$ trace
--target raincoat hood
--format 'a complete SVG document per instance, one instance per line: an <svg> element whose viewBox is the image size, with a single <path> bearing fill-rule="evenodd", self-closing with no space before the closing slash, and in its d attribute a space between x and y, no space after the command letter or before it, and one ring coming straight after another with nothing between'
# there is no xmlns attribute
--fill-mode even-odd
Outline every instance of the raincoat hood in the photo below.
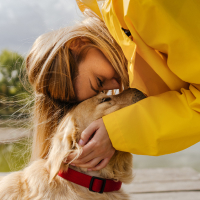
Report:
<svg viewBox="0 0 200 200"><path fill-rule="evenodd" d="M86 9L90 9L98 15L105 23L111 34L117 42L121 47L126 58L127 58L128 62L129 86L140 90L148 96L156 95L170 90L180 90L181 87L188 88L188 84L183 81L173 73L171 71L167 65L167 53L168 53L166 49L160 50L149 46L144 40L139 33L139 30L136 30L138 25L134 20L136 16L135 16L133 7L139 7L137 1L128 1L120 0L116 1L112 0L77 0L77 4L82 12ZM146 26L146 21L145 16L141 16L140 23L141 23L140 27ZM122 28L131 31L131 36L129 37L125 34ZM148 33L147 31L143 37L148 38ZM150 21L148 23L154 24L154 20Z"/></svg>

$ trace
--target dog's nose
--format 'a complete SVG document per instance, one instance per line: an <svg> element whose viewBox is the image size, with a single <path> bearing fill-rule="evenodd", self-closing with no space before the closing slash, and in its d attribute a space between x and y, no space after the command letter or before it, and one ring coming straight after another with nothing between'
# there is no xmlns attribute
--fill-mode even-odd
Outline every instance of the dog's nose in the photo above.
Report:
<svg viewBox="0 0 200 200"><path fill-rule="evenodd" d="M128 104L133 104L147 97L140 91L134 88L130 88L126 90L125 90L117 96L123 101L121 102L124 102Z"/></svg>
<svg viewBox="0 0 200 200"><path fill-rule="evenodd" d="M135 103L147 97L140 91L139 90L130 88L132 93L133 93L132 99L133 103Z"/></svg>

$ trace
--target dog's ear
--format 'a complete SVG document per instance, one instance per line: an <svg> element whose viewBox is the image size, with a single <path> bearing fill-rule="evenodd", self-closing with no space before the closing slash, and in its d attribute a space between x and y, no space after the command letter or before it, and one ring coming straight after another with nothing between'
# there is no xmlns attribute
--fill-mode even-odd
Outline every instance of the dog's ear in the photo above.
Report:
<svg viewBox="0 0 200 200"><path fill-rule="evenodd" d="M64 168L64 165L63 160L66 160L68 156L73 150L74 149L78 150L77 158L81 153L81 150L74 138L76 138L74 136L76 131L73 119L70 116L66 116L61 122L58 128L56 133L52 139L51 147L48 156L47 163L47 168L50 173L50 175L49 182L53 182L52 181L58 173L58 172ZM68 165L65 169L66 170L68 169Z"/></svg>

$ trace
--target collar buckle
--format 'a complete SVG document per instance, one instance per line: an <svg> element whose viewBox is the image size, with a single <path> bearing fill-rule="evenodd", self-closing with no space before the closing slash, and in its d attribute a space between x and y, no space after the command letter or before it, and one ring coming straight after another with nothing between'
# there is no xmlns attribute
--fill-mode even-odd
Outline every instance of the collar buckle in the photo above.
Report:
<svg viewBox="0 0 200 200"><path fill-rule="evenodd" d="M89 190L93 192L98 192L93 190L92 191L92 187L95 179L101 180L102 181L102 185L100 191L97 193L103 193L104 191L104 190L106 183L106 179L93 176L91 179L89 187Z"/></svg>

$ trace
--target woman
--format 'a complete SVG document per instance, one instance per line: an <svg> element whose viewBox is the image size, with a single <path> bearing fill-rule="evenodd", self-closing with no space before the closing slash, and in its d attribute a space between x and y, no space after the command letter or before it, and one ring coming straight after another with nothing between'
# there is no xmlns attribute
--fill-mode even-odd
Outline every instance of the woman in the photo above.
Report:
<svg viewBox="0 0 200 200"><path fill-rule="evenodd" d="M193 22L185 24L187 17L198 18L199 12L192 11L194 15L190 16L190 12L184 11L182 15L174 20L178 13L179 5L171 5L169 1L134 1L126 2L121 0L116 3L107 0L100 11L96 0L91 4L78 3L82 10L89 6L104 20L106 24L94 17L83 23L87 32L66 31L62 34L58 32L38 38L27 60L27 67L30 81L34 86L36 93L35 119L37 119L37 128L33 147L33 159L37 157L45 157L48 151L49 144L48 140L62 117L70 108L72 104L90 97L103 90L119 88L119 84L126 89L128 85L142 91L148 98L136 104L120 110L94 122L82 133L80 143L83 147L83 153L79 159L71 164L89 168L89 170L98 170L105 167L114 153L115 149L139 154L152 155L162 155L179 151L200 141L200 120L200 81L199 77L200 71L198 64L200 59L198 55L200 51L198 37L197 24ZM107 68L95 72L96 67L90 65L94 63L99 63ZM186 8L195 8L195 2L187 0ZM194 31L194 37L188 39L188 34ZM129 30L131 37L126 35L123 29ZM105 72L108 68L110 71L109 78ZM95 132L93 138L88 142L89 138ZM68 161L75 157L72 153ZM70 33L72 35L67 38L64 36ZM76 30L82 30L80 25ZM105 24L110 31L106 29ZM71 39L78 38L78 40Z"/></svg>
<svg viewBox="0 0 200 200"><path fill-rule="evenodd" d="M82 134L80 144L85 145L83 148L83 153L79 160L73 162L74 164L94 170L100 169L106 165L115 149L123 151L131 152L135 154L152 155L156 156L180 151L200 141L200 69L199 65L200 61L200 26L199 22L200 16L200 2L197 0L192 1L188 0L169 1L159 0L154 1L148 0L131 0L127 1L123 0L116 1L112 0L104 1L92 0L76 0L82 12L87 8L93 10L99 17L103 19L110 32L122 49L128 61L129 83L129 87L134 87L140 90L148 96L145 100L104 117L97 121L92 123ZM92 141L87 144L88 138L95 132L93 140L98 142L95 146ZM128 34L129 38L125 35L124 30ZM112 145L108 144L111 139ZM101 148L105 144L106 148Z"/></svg>
<svg viewBox="0 0 200 200"><path fill-rule="evenodd" d="M35 98L34 114L33 117L35 131L32 149L32 160L39 158L44 158L47 156L50 143L50 140L63 116L77 103L85 99L90 97L103 90L128 88L128 84L127 61L121 49L112 37L102 21L89 12L86 20L72 27L63 28L59 30L50 32L39 37L35 42L26 60L26 67L29 81L33 87Z"/></svg>

